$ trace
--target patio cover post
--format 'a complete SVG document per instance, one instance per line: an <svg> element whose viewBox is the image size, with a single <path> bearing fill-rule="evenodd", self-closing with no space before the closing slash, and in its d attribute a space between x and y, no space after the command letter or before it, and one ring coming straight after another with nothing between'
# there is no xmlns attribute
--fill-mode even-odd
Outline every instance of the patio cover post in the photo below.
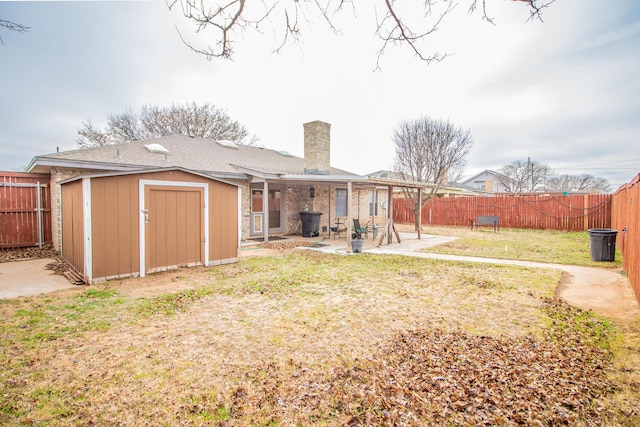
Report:
<svg viewBox="0 0 640 427"><path fill-rule="evenodd" d="M268 199L269 195L268 182L265 180L263 184L263 196L262 201L263 207L262 205L263 211L263 226L262 224L263 238L264 242L268 242L268 228L269 222Z"/></svg>

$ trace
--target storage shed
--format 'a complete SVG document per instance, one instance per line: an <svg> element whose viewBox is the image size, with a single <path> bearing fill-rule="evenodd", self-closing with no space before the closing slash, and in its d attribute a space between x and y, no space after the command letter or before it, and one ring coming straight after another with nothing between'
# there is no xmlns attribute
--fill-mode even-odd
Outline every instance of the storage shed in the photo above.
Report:
<svg viewBox="0 0 640 427"><path fill-rule="evenodd" d="M61 183L62 256L82 274L87 284L121 277L139 276L180 267L200 265L208 266L235 262L239 259L240 237L240 189L238 185L180 168L172 168L132 172L82 176Z"/></svg>

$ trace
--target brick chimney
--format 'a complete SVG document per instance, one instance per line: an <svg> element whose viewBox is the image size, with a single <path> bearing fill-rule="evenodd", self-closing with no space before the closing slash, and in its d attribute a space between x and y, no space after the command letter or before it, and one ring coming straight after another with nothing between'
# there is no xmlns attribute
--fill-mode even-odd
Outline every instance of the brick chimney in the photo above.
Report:
<svg viewBox="0 0 640 427"><path fill-rule="evenodd" d="M304 130L304 172L307 174L329 174L330 162L330 124L320 121L313 121L308 123L303 124Z"/></svg>

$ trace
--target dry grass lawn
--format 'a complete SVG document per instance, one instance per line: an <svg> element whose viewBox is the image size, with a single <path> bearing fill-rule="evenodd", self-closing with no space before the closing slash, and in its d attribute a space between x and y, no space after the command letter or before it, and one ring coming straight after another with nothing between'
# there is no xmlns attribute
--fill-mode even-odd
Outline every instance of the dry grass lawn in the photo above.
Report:
<svg viewBox="0 0 640 427"><path fill-rule="evenodd" d="M620 252L616 251L614 262L592 261L590 254L590 237L587 231L581 232L572 232L541 230L511 229L501 229L496 234L491 227L482 227L472 231L466 227L425 226L422 232L436 235L453 236L460 238L452 242L428 248L429 252L458 255L479 256L503 259L513 259L549 263L586 266L604 268L622 268L622 258ZM406 225L400 225L402 229L408 231L412 230L414 226Z"/></svg>
<svg viewBox="0 0 640 427"><path fill-rule="evenodd" d="M270 257L249 257L237 264L211 268L193 268L40 296L0 301L0 387L0 424L5 425L445 425L560 425L634 425L638 420L638 385L612 364L610 351L620 333L610 322L552 301L561 273L557 271L446 262L394 256L339 256L304 250L277 251Z"/></svg>

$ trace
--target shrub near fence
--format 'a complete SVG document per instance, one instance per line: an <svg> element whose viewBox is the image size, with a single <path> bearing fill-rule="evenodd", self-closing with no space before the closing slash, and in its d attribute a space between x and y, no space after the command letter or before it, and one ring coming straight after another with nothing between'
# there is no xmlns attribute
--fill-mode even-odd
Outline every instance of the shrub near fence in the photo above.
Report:
<svg viewBox="0 0 640 427"><path fill-rule="evenodd" d="M613 195L612 204L612 227L618 231L616 241L616 245L621 252L623 257L623 267L628 276L635 293L636 298L640 303L640 211L639 207L640 201L640 173L629 183L620 187Z"/></svg>
<svg viewBox="0 0 640 427"><path fill-rule="evenodd" d="M12 248L32 246L38 246L51 243L52 239L51 226L51 209L49 179L49 174L39 174L4 172L0 172L0 248Z"/></svg>
<svg viewBox="0 0 640 427"><path fill-rule="evenodd" d="M611 194L587 195L575 195L545 194L543 195L497 195L489 197L452 197L431 199L422 209L422 223L429 225L469 226L471 220L481 216L491 215L500 217L500 228L538 229L568 231L582 231L592 228L609 228L611 224ZM414 214L408 207L404 197L394 198L394 221L400 223L414 223Z"/></svg>

